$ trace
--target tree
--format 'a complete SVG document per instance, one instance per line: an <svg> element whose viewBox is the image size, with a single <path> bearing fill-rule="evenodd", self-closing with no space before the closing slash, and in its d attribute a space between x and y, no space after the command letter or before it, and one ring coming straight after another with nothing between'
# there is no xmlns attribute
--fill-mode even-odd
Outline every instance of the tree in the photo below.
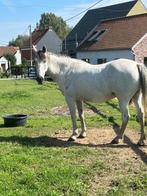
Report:
<svg viewBox="0 0 147 196"><path fill-rule="evenodd" d="M5 54L4 57L8 60L9 66L12 65L10 66L15 66L16 64L16 57L14 55L10 54Z"/></svg>
<svg viewBox="0 0 147 196"><path fill-rule="evenodd" d="M26 35L22 36L24 35L18 35L18 37L17 38L12 40L12 41L9 42L9 46L15 46L22 47L26 41L27 41L29 37Z"/></svg>
<svg viewBox="0 0 147 196"><path fill-rule="evenodd" d="M41 18L39 22L38 24L37 22L37 26L41 29L45 29L50 27L50 25L53 29L62 40L64 39L71 30L71 29L62 18L63 17L59 17L52 13L43 13L41 16Z"/></svg>
<svg viewBox="0 0 147 196"><path fill-rule="evenodd" d="M45 29L50 27L51 25L53 29L59 37L63 40L71 30L71 29L62 18L63 17L59 17L52 13L43 13L41 16L41 18L39 22L39 23L36 24L36 27L40 29ZM9 42L9 46L16 46L20 47L24 46L27 41L28 41L29 37L30 36L24 35L18 35L18 37L17 38L12 40Z"/></svg>

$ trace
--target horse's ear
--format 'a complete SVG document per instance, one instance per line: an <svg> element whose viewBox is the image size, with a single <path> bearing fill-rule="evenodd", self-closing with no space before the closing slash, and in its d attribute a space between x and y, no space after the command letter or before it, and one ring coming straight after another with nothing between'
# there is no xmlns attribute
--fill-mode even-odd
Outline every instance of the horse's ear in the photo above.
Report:
<svg viewBox="0 0 147 196"><path fill-rule="evenodd" d="M37 56L37 49L35 45L32 45L32 54L33 58L36 58Z"/></svg>
<svg viewBox="0 0 147 196"><path fill-rule="evenodd" d="M44 53L46 53L47 50L45 46L43 46L42 51Z"/></svg>
<svg viewBox="0 0 147 196"><path fill-rule="evenodd" d="M36 52L37 52L37 49L35 45L32 45L33 51Z"/></svg>

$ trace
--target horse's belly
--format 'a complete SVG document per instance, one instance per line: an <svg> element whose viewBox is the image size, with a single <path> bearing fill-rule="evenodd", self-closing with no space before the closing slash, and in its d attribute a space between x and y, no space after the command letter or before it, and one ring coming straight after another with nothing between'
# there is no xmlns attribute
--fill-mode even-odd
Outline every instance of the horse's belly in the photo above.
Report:
<svg viewBox="0 0 147 196"><path fill-rule="evenodd" d="M113 93L109 92L105 93L103 93L99 91L100 92L96 91L91 91L86 89L85 91L81 91L77 94L76 98L79 99L81 99L85 101L96 102L103 102L107 100L111 99L115 97Z"/></svg>

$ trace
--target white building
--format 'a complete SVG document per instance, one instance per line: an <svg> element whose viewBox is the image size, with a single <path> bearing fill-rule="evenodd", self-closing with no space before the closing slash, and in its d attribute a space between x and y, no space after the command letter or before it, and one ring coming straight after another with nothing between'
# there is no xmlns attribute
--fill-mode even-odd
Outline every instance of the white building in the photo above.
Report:
<svg viewBox="0 0 147 196"><path fill-rule="evenodd" d="M63 42L63 50L64 52L72 57L76 57L76 52L77 44L81 43L82 41L89 33L93 29L98 25L100 25L101 21L107 20L110 19L125 17L147 13L147 11L142 1L140 0L128 0L128 2L125 2L98 8L88 10L78 23L75 26L67 36Z"/></svg>
<svg viewBox="0 0 147 196"><path fill-rule="evenodd" d="M62 47L62 42L61 40L52 28L50 26L50 28L42 30L40 29L36 29L32 34L32 44L35 45L38 50L42 49L43 46L46 46L47 50L54 53L58 54L61 53ZM30 41L29 39L21 49L22 56L22 60L23 59L27 60L30 64L31 55L30 46Z"/></svg>
<svg viewBox="0 0 147 196"><path fill-rule="evenodd" d="M0 70L3 72L7 71L12 66L5 57L5 55L9 54L14 55L14 56L16 59L16 65L18 65L22 63L21 60L21 53L19 47L15 47L11 46L10 47L6 46L7 47L2 46L1 48L0 46Z"/></svg>
<svg viewBox="0 0 147 196"><path fill-rule="evenodd" d="M139 62L147 64L147 15L146 13L144 14L137 15L107 20L101 21L101 24L100 24L90 32L80 44L78 48L77 49L77 57L78 59L82 59L93 64L99 64L103 63L120 58L125 58L135 60Z"/></svg>
<svg viewBox="0 0 147 196"><path fill-rule="evenodd" d="M0 58L0 72L5 72L8 68L8 63L7 59L3 56L1 57Z"/></svg>

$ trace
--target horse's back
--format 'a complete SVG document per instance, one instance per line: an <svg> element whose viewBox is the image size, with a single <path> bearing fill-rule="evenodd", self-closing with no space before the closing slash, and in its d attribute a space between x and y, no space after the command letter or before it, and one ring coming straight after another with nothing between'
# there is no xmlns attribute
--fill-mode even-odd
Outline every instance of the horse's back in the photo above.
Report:
<svg viewBox="0 0 147 196"><path fill-rule="evenodd" d="M77 70L72 73L71 74L70 78L70 82L68 86L72 94L77 97L81 97L83 99L94 101L104 101L110 99L114 97L114 95L118 98L122 97L127 96L129 97L134 95L138 88L139 82L138 83L139 77L139 75L137 67L136 62L130 60L124 59L119 59L100 65L88 65L87 67L83 67L83 66L79 68L77 66Z"/></svg>

